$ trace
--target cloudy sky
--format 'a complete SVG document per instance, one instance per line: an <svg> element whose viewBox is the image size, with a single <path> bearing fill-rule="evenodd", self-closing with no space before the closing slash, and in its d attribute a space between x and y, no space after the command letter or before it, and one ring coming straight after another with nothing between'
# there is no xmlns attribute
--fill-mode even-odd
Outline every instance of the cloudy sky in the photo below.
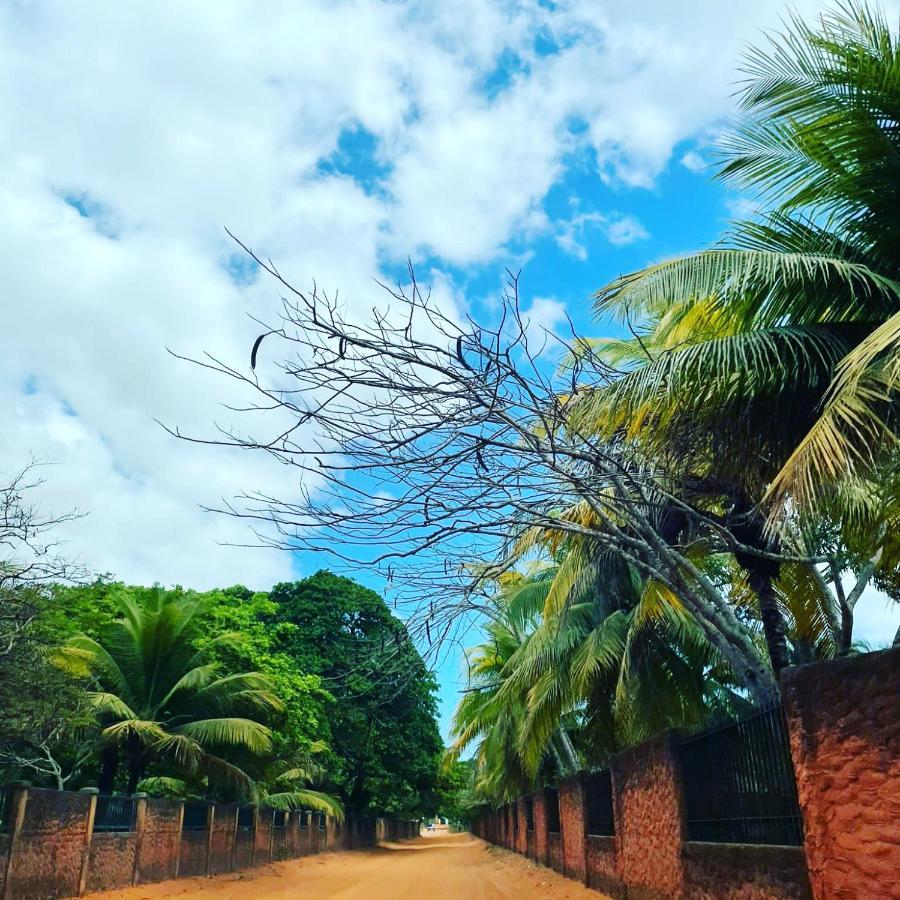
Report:
<svg viewBox="0 0 900 900"><path fill-rule="evenodd" d="M198 431L228 419L229 386L172 359L165 348L192 356L206 351L243 365L258 328L248 316L271 317L279 300L273 285L259 279L224 233L225 225L270 258L296 283L338 289L352 308L369 309L374 299L373 277L392 278L408 256L447 307L488 308L508 264L521 269L524 298L534 321L552 328L566 312L590 331L587 296L610 277L660 257L710 243L744 201L709 182L710 145L732 109L741 46L780 20L781 0L573 0L569 2L229 2L48 2L12 0L0 5L0 260L4 277L4 351L0 357L0 399L6 412L0 438L0 469L15 470L30 454L49 461L42 502L58 511L77 507L90 513L67 533L69 551L91 567L131 581L203 587L239 582L259 588L314 569L317 561L225 546L248 539L239 522L202 512L200 507L254 488L289 494L297 487L262 459L193 446L170 438L155 420ZM885 642L896 625L875 597L859 609L863 636ZM803 0L793 6L813 12L820 4Z"/></svg>

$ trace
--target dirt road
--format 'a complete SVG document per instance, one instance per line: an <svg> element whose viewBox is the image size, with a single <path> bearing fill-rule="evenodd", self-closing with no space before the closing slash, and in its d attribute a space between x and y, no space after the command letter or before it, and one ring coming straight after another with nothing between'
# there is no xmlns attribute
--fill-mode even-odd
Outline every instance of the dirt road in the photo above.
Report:
<svg viewBox="0 0 900 900"><path fill-rule="evenodd" d="M500 900L533 897L576 900L601 900L603 896L517 855L488 845L466 834L439 834L386 845L371 850L323 854L212 878L186 879L91 895L92 900L155 900L159 898L204 898L208 900L251 900L255 898L284 898L360 900L432 900L437 897L458 900Z"/></svg>

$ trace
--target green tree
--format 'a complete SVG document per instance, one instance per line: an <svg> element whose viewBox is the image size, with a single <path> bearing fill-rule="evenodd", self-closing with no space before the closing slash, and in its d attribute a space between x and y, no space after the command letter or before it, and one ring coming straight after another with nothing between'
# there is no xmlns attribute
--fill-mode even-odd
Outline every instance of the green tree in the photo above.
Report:
<svg viewBox="0 0 900 900"><path fill-rule="evenodd" d="M278 606L275 621L293 626L282 642L283 649L303 671L317 675L336 702L330 712L331 746L343 764L337 782L349 807L359 811L412 815L432 808L442 744L436 722L435 682L401 622L392 615L381 596L349 579L323 570L301 581L276 585L269 596Z"/></svg>
<svg viewBox="0 0 900 900"><path fill-rule="evenodd" d="M143 590L139 600L124 590L117 595L120 618L101 628L97 639L83 634L71 638L59 649L59 659L69 670L92 679L89 697L101 724L102 765L99 781L100 791L109 792L113 789L120 756L127 765L127 792L134 792L149 766L161 760L191 772L201 772L212 785L230 785L250 791L251 779L226 756L234 751L262 754L271 749L270 729L257 719L284 707L273 691L270 679L258 672L221 674L219 665L209 659L209 652L195 648L204 604L201 597L176 594L157 588Z"/></svg>
<svg viewBox="0 0 900 900"><path fill-rule="evenodd" d="M625 373L584 397L574 414L581 428L631 441L639 453L678 470L689 487L683 499L717 517L757 553L736 555L758 600L770 656L776 671L792 661L776 587L781 571L778 561L762 554L781 551L785 538L765 522L765 503L771 517L803 519L792 535L809 536L811 520L824 515L839 525L844 548L856 547L859 572L867 578L897 554L883 551L897 529L889 501L896 493L896 435L900 333L900 137L892 112L900 103L900 58L896 36L880 16L857 4L847 4L812 27L797 19L767 47L748 53L741 123L725 141L722 177L756 193L765 210L755 220L735 224L720 247L655 265L618 279L597 293L597 312L638 323L634 339L583 344ZM802 541L796 551L816 555L821 548ZM841 601L838 570L831 579ZM851 636L845 630L840 641L846 651ZM852 609L843 603L843 619L852 619ZM868 548L860 550L860 535L868 536Z"/></svg>

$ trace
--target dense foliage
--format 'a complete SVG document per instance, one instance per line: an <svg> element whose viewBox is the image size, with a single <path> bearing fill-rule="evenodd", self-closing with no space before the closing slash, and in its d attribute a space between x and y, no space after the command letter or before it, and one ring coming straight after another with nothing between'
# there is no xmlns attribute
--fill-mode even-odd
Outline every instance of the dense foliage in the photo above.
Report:
<svg viewBox="0 0 900 900"><path fill-rule="evenodd" d="M162 795L260 801L281 807L300 806L341 814L345 807L379 813L421 815L436 804L441 744L435 720L434 682L403 626L378 595L348 579L321 572L301 582L279 585L269 594L236 587L205 592L132 586L102 578L88 585L50 584L13 590L20 605L30 604L30 638L4 668L0 688L8 695L0 760L5 774L70 787L97 783L102 791L143 789ZM11 680L27 666L34 689L17 698ZM40 748L26 734L46 736Z"/></svg>

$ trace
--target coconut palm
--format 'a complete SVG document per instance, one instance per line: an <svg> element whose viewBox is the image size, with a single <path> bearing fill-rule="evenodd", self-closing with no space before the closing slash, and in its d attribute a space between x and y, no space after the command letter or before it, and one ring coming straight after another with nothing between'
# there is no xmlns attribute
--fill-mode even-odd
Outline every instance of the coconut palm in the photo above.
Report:
<svg viewBox="0 0 900 900"><path fill-rule="evenodd" d="M720 247L655 265L614 281L597 293L597 312L640 323L634 338L583 345L619 366L621 377L583 396L572 413L580 428L629 439L639 452L679 469L692 490L691 502L721 513L745 544L765 553L780 549L759 510L765 500L772 516L826 514L871 534L886 534L884 506L872 501L884 472L895 470L900 348L900 59L897 37L879 14L849 3L810 27L794 17L785 33L747 56L742 122L726 141L722 177L758 194L766 210L755 221L736 224ZM747 555L741 560L762 612L770 656L777 671L790 660L775 589L780 567L762 555Z"/></svg>
<svg viewBox="0 0 900 900"><path fill-rule="evenodd" d="M94 686L89 695L101 725L101 761L100 790L112 791L120 758L127 766L127 791L133 792L151 764L162 761L215 783L250 789L250 777L228 756L265 753L271 748L270 731L259 719L269 712L284 708L272 691L268 677L257 672L223 674L205 652L194 649L203 605L198 596L169 594L154 588L137 600L123 592L118 596L119 618L101 630L97 640L83 634L72 638L59 650L60 663L90 678Z"/></svg>
<svg viewBox="0 0 900 900"><path fill-rule="evenodd" d="M264 807L284 810L303 809L323 812L341 821L344 817L344 806L337 797L311 787L322 777L322 770L315 759L316 755L325 751L328 747L323 741L312 742L307 752L295 754L290 760L272 760L267 767L264 775L254 780L249 789L238 794L238 798L243 801L250 801ZM144 778L137 784L140 790L159 796L169 796L178 798L199 799L209 796L210 786L208 777L196 772L186 778L161 775Z"/></svg>

